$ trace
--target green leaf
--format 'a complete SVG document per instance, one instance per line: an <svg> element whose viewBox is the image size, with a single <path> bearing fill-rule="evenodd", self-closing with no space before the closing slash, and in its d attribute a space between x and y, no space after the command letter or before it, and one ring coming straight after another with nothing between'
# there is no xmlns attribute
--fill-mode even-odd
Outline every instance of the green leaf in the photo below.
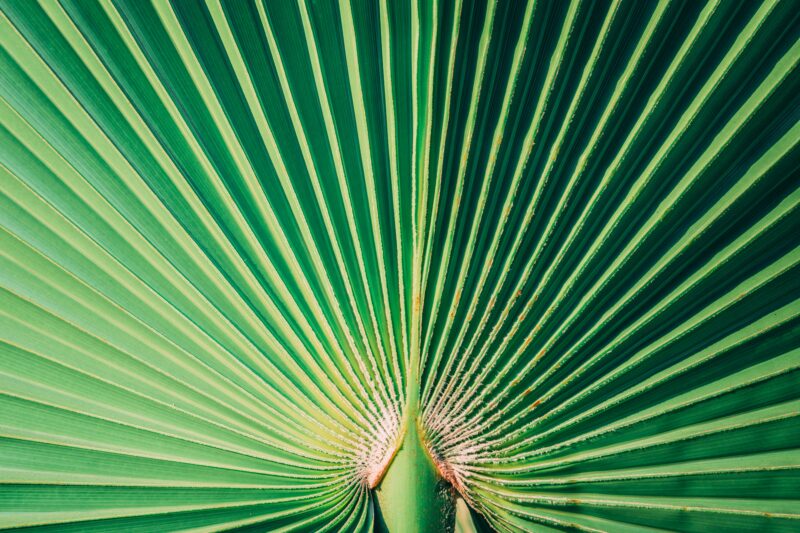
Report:
<svg viewBox="0 0 800 533"><path fill-rule="evenodd" d="M266 531L796 531L800 526L800 86L800 11L792 0L447 2L340 0L0 0L0 527L87 531L243 530Z"/></svg>

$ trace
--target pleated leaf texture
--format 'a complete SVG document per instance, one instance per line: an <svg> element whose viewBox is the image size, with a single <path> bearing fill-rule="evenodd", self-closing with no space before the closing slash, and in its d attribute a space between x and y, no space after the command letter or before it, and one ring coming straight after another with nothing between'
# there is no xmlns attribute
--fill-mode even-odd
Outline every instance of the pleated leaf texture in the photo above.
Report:
<svg viewBox="0 0 800 533"><path fill-rule="evenodd" d="M800 2L796 0L528 0L430 2L420 0L0 0L0 277L0 528L30 527L58 531L576 531L800 532Z"/></svg>

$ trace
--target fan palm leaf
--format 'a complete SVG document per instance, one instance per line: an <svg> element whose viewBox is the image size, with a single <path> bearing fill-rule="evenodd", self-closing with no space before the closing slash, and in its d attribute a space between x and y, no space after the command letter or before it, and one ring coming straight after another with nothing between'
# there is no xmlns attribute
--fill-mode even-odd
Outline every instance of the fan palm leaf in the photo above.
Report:
<svg viewBox="0 0 800 533"><path fill-rule="evenodd" d="M446 2L201 0L1 0L0 16L0 527L68 531L256 530L347 531L798 531L800 519L800 5L796 0Z"/></svg>

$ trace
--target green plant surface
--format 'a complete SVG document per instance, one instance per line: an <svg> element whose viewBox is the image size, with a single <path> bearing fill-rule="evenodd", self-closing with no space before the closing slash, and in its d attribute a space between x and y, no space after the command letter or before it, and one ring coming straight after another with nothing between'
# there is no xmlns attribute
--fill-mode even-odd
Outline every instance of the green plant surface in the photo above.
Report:
<svg viewBox="0 0 800 533"><path fill-rule="evenodd" d="M428 2L419 0L0 0L0 527L64 531L382 531L397 532L571 531L794 532L800 530L800 9L798 0L526 0Z"/></svg>

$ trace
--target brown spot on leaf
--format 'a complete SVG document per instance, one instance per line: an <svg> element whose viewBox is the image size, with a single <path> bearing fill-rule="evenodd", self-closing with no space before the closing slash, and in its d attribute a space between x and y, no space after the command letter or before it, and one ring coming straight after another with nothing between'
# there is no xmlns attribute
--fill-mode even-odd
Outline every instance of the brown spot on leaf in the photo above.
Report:
<svg viewBox="0 0 800 533"><path fill-rule="evenodd" d="M531 336L527 336L523 343L523 348L527 348L531 342L532 341L532 337Z"/></svg>

